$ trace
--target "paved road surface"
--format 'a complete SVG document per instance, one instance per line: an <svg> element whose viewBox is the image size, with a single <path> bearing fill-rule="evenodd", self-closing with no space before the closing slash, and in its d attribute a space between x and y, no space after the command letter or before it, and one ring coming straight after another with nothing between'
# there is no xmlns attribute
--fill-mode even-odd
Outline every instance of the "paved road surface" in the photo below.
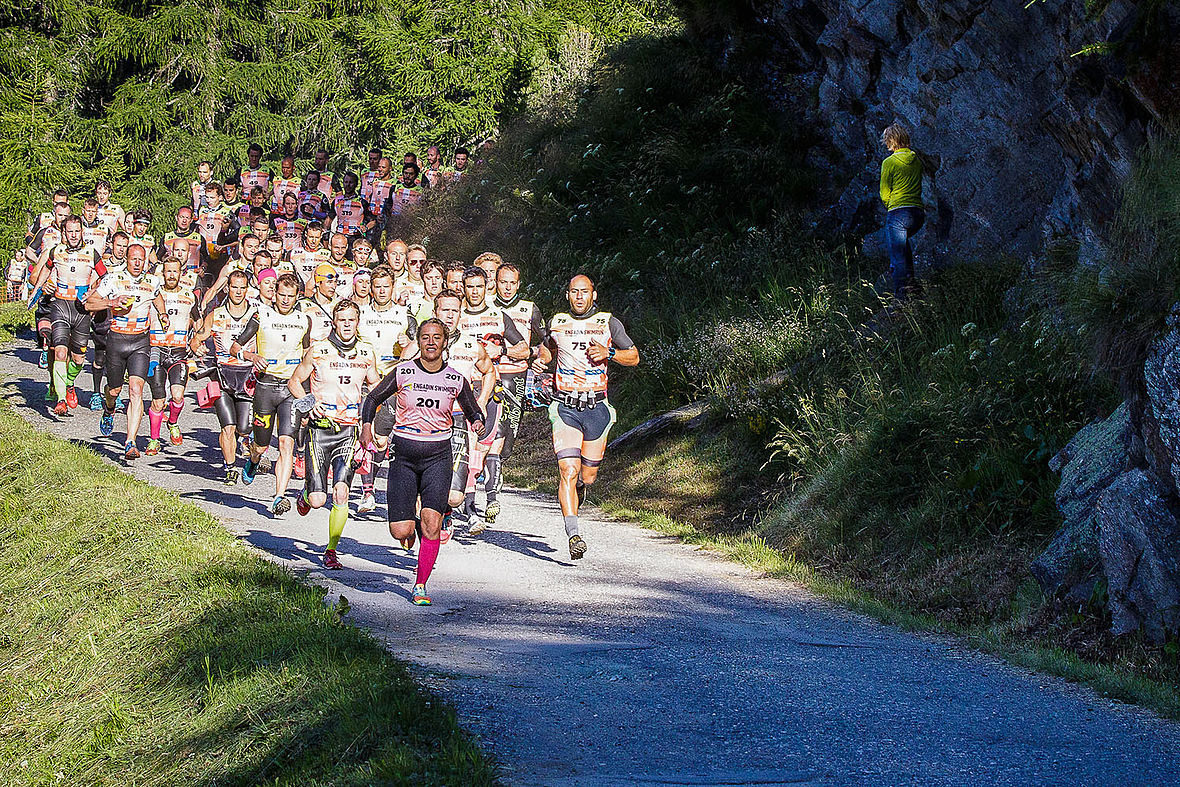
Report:
<svg viewBox="0 0 1180 787"><path fill-rule="evenodd" d="M340 549L347 571L320 573L319 560L327 533L326 513L273 520L265 513L274 480L264 475L252 487L221 487L212 416L188 408L183 416L186 446L134 462L129 472L201 505L242 538L349 599L355 621L374 630L394 652L415 664L420 678L446 696L504 766L505 778L512 785L775 785L914 784L1013 785L1180 784L1180 726L1059 680L1022 671L948 641L898 632L832 607L790 584L758 578L742 568L626 523L592 520L585 527L591 552L578 565L568 561L560 519L552 500L522 492L506 493L501 525L478 539L459 537L444 548L430 586L436 605L425 609L408 604L414 561L392 543L379 510L373 517L351 521ZM83 409L58 422L41 405L44 386L30 343L20 342L0 360L7 395L27 418L61 436L81 441L118 464L123 417L117 417L115 438L98 437L96 415Z"/></svg>

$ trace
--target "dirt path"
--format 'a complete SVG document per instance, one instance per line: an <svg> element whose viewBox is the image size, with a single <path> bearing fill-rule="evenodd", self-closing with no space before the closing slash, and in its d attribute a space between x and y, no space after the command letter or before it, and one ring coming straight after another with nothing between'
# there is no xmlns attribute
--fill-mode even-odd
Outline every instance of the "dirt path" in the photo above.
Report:
<svg viewBox="0 0 1180 787"><path fill-rule="evenodd" d="M230 531L348 598L355 622L370 628L458 708L463 721L503 763L506 780L513 785L1044 784L1180 784L1180 726L1062 681L1020 670L946 640L901 633L835 608L792 585L760 578L740 567L626 523L592 520L584 528L591 552L577 565L570 563L555 502L528 493L508 492L498 528L477 539L458 537L443 549L431 586L436 606L418 609L407 602L414 560L392 544L380 507L374 516L351 520L340 548L346 571L320 574L319 559L327 534L326 513L272 520L266 512L274 481L263 475L253 486L221 487L213 417L189 407L183 416L187 444L125 468L137 477L178 493L222 519ZM21 341L0 360L9 400L36 425L89 446L119 465L122 417L117 415L115 439L98 437L97 415L83 409L61 421L45 414L43 379L31 344Z"/></svg>

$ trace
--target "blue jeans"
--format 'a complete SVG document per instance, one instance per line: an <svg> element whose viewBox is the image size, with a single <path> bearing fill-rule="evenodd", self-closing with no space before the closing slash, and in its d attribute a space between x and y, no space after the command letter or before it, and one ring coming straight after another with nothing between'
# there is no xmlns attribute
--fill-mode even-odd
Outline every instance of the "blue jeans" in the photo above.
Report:
<svg viewBox="0 0 1180 787"><path fill-rule="evenodd" d="M911 284L914 277L913 250L911 239L923 226L925 219L924 209L918 207L902 207L888 211L885 223L885 240L888 250L894 296L903 297L905 289Z"/></svg>

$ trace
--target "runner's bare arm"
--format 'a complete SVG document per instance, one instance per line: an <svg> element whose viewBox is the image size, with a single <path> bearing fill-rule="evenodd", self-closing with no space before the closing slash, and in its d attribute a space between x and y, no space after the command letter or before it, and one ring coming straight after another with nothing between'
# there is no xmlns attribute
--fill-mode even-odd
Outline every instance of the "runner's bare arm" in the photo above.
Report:
<svg viewBox="0 0 1180 787"><path fill-rule="evenodd" d="M475 364L476 369L482 376L482 382L481 391L479 397L479 404L481 408L485 408L494 390L496 379L496 373L495 366L492 360L485 350L481 345L480 355Z"/></svg>
<svg viewBox="0 0 1180 787"><path fill-rule="evenodd" d="M194 354L199 356L205 354L206 350L205 342L212 333L211 326L212 328L213 314L206 315L190 338L189 347Z"/></svg>
<svg viewBox="0 0 1180 787"><path fill-rule="evenodd" d="M170 319L167 312L167 307L162 294L158 294L154 301L154 306L156 310L161 327L167 330L170 326Z"/></svg>

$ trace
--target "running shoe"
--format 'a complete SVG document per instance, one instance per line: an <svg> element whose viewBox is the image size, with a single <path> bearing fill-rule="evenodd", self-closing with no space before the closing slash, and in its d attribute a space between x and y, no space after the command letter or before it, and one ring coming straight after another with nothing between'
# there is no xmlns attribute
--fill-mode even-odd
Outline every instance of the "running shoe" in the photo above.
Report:
<svg viewBox="0 0 1180 787"><path fill-rule="evenodd" d="M416 584L413 589L412 598L412 604L420 606L428 606L432 604L432 600L426 593L426 588L425 584Z"/></svg>
<svg viewBox="0 0 1180 787"><path fill-rule="evenodd" d="M101 436L109 436L113 433L114 419L113 413L102 412L104 413L100 416L99 428Z"/></svg>
<svg viewBox="0 0 1180 787"><path fill-rule="evenodd" d="M125 460L130 461L139 458L140 454L134 442L128 442L125 447Z"/></svg>
<svg viewBox="0 0 1180 787"><path fill-rule="evenodd" d="M168 423L167 426L171 444L175 446L180 446L183 442L183 437L181 432L177 423Z"/></svg>
<svg viewBox="0 0 1180 787"><path fill-rule="evenodd" d="M290 511L291 507L290 500L284 496L279 496L273 500L270 510L273 516L278 517L283 515Z"/></svg>
<svg viewBox="0 0 1180 787"><path fill-rule="evenodd" d="M93 393L89 402L89 409L93 411L100 411L103 407L103 398L101 394L97 393Z"/></svg>
<svg viewBox="0 0 1180 787"><path fill-rule="evenodd" d="M305 475L305 461L303 456L301 454L294 456L293 467L293 475L298 479L304 479Z"/></svg>
<svg viewBox="0 0 1180 787"><path fill-rule="evenodd" d="M500 504L498 500L488 502L485 512L484 517L488 525L494 524L501 510Z"/></svg>
<svg viewBox="0 0 1180 787"><path fill-rule="evenodd" d="M154 456L159 454L161 449L161 441L158 439L149 439L144 454L146 456Z"/></svg>
<svg viewBox="0 0 1180 787"><path fill-rule="evenodd" d="M587 545L580 535L574 535L569 540L569 548L571 560L579 560L587 553Z"/></svg>
<svg viewBox="0 0 1180 787"><path fill-rule="evenodd" d="M444 516L442 520L440 532L440 545L448 543L452 536L452 529L454 516L452 512L448 512Z"/></svg>
<svg viewBox="0 0 1180 787"><path fill-rule="evenodd" d="M327 549L324 554L323 561L324 567L330 570L341 570L345 567L339 560L335 549Z"/></svg>
<svg viewBox="0 0 1180 787"><path fill-rule="evenodd" d="M469 521L468 534L472 536L477 536L481 534L486 530L488 526L487 522L477 516L472 515L468 520Z"/></svg>
<svg viewBox="0 0 1180 787"><path fill-rule="evenodd" d="M358 505L357 510L357 514L367 514L376 510L377 504L373 493L366 493Z"/></svg>
<svg viewBox="0 0 1180 787"><path fill-rule="evenodd" d="M234 468L227 469L225 478L223 484L227 486L232 486L238 483L240 476L239 471Z"/></svg>
<svg viewBox="0 0 1180 787"><path fill-rule="evenodd" d="M305 516L310 512L311 507L306 497L306 492L305 490L299 494L296 499L296 509L300 516Z"/></svg>
<svg viewBox="0 0 1180 787"><path fill-rule="evenodd" d="M72 384L66 388L66 401L70 409L76 409L79 405L79 403L76 389Z"/></svg>
<svg viewBox="0 0 1180 787"><path fill-rule="evenodd" d="M265 453L260 457L255 474L269 474L273 469L273 461Z"/></svg>
<svg viewBox="0 0 1180 787"><path fill-rule="evenodd" d="M125 412L126 404L127 404L126 400L119 396L116 401L116 410L121 412Z"/></svg>
<svg viewBox="0 0 1180 787"><path fill-rule="evenodd" d="M241 479L244 484L249 485L253 483L257 470L257 465L247 458L241 473Z"/></svg>
<svg viewBox="0 0 1180 787"><path fill-rule="evenodd" d="M583 505L587 494L587 486L579 479L576 485L576 492L579 508Z"/></svg>
<svg viewBox="0 0 1180 787"><path fill-rule="evenodd" d="M40 369L48 369L48 349L43 349L40 354L38 365Z"/></svg>
<svg viewBox="0 0 1180 787"><path fill-rule="evenodd" d="M44 396L44 402L54 402L56 398L51 382L48 387Z"/></svg>
<svg viewBox="0 0 1180 787"><path fill-rule="evenodd" d="M69 407L67 401L63 399L57 402L52 411L55 415L60 417L69 415Z"/></svg>

